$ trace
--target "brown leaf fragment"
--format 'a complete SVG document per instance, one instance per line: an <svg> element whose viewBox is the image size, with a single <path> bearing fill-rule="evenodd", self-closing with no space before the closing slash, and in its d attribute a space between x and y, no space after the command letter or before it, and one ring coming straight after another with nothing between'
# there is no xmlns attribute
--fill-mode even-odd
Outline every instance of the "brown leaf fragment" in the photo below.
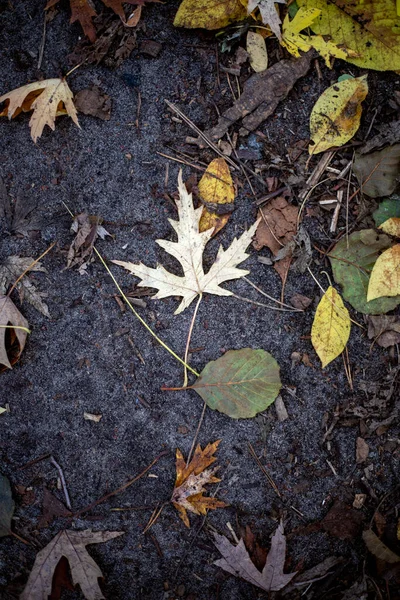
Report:
<svg viewBox="0 0 400 600"><path fill-rule="evenodd" d="M356 154L353 169L363 193L374 198L378 197L389 196L396 190L399 185L400 181L399 173L400 169L400 144L395 144L384 149L368 154Z"/></svg>
<svg viewBox="0 0 400 600"><path fill-rule="evenodd" d="M294 307L301 310L305 310L309 307L312 302L313 301L309 298L301 294L296 293L290 298L290 302L292 305Z"/></svg>
<svg viewBox="0 0 400 600"><path fill-rule="evenodd" d="M396 315L391 316L385 315L379 315L375 316L369 314L366 318L368 326L368 338L371 339L381 347L386 348L394 345L400 343L400 318Z"/></svg>
<svg viewBox="0 0 400 600"><path fill-rule="evenodd" d="M207 513L207 510L225 507L226 503L213 497L205 497L203 494L206 490L204 486L210 483L216 483L220 481L215 475L218 467L210 469L207 468L216 461L215 453L220 442L218 439L216 442L208 444L204 450L198 445L190 462L187 466L180 449L176 449L176 476L175 487L171 499L181 518L187 527L190 527L187 511L191 512L198 515Z"/></svg>
<svg viewBox="0 0 400 600"><path fill-rule="evenodd" d="M356 464L360 464L366 461L368 457L369 453L369 447L367 443L363 438L359 437L358 437L356 441Z"/></svg>
<svg viewBox="0 0 400 600"><path fill-rule="evenodd" d="M251 560L242 538L237 546L232 545L225 536L214 534L215 538L215 545L223 557L213 563L220 567L234 576L242 578L256 586L266 591L276 591L280 590L286 586L296 574L295 572L287 574L283 572L286 555L286 540L282 523L280 523L271 540L271 546L264 566L262 572L258 570Z"/></svg>
<svg viewBox="0 0 400 600"><path fill-rule="evenodd" d="M143 40L140 45L139 50L140 53L155 58L159 55L162 49L162 44L154 40Z"/></svg>
<svg viewBox="0 0 400 600"><path fill-rule="evenodd" d="M61 501L57 498L46 488L44 488L43 497L42 510L42 514L39 520L38 525L39 529L47 527L51 524L56 517L67 517L72 514L64 505Z"/></svg>
<svg viewBox="0 0 400 600"><path fill-rule="evenodd" d="M82 593L87 600L100 600L104 598L98 583L98 579L103 577L101 570L86 550L86 545L106 542L121 535L125 532L93 532L89 530L83 531L64 530L57 534L50 543L37 554L34 565L25 588L19 600L40 600L45 599L52 593L52 583L54 571L62 556L66 557L69 563L72 581L75 586L79 584Z"/></svg>
<svg viewBox="0 0 400 600"><path fill-rule="evenodd" d="M85 34L93 44L96 39L96 30L91 19L97 15L91 0L70 0L71 16L70 22L73 23L79 21ZM56 5L60 0L49 0L45 7L46 10Z"/></svg>
<svg viewBox="0 0 400 600"><path fill-rule="evenodd" d="M0 295L0 364L10 369L18 361L26 343L27 332L19 327L28 328L28 322L23 316L12 301L8 296ZM8 328L9 325L15 326L15 328Z"/></svg>
<svg viewBox="0 0 400 600"><path fill-rule="evenodd" d="M362 513L359 512L340 500L336 500L331 508L321 523L323 530L333 536L343 540L350 539L354 539L359 533L363 517Z"/></svg>
<svg viewBox="0 0 400 600"><path fill-rule="evenodd" d="M371 529L363 531L362 537L369 551L375 556L379 559L383 561L389 563L395 563L400 562L400 556L395 553L386 546Z"/></svg>
<svg viewBox="0 0 400 600"><path fill-rule="evenodd" d="M284 197L280 196L271 200L265 208L260 209L258 216L262 218L258 226L253 244L256 250L259 250L265 246L269 248L275 257L278 257L284 247L292 241L297 231L298 208L288 203ZM277 260L274 264L274 268L284 281L286 273L291 261L291 251L289 247L283 257Z"/></svg>
<svg viewBox="0 0 400 600"><path fill-rule="evenodd" d="M104 240L107 235L111 236L101 225L101 220L99 217L91 216L84 212L76 216L71 227L71 232L76 234L76 235L69 249L67 259L67 269L79 265L79 271L82 274L90 261L94 245L98 237Z"/></svg>
<svg viewBox="0 0 400 600"><path fill-rule="evenodd" d="M79 91L75 96L75 105L78 111L86 115L93 116L105 121L110 120L112 103L110 96L101 91L101 89L97 86L94 85L89 88Z"/></svg>

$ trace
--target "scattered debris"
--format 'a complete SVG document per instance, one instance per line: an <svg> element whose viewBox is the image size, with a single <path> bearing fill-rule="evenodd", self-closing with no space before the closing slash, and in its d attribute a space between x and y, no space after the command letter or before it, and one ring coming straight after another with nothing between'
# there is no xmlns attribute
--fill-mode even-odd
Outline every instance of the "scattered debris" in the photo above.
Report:
<svg viewBox="0 0 400 600"><path fill-rule="evenodd" d="M362 438L361 437L357 437L356 444L356 463L359 464L363 463L367 460L369 453L369 446L366 441Z"/></svg>
<svg viewBox="0 0 400 600"><path fill-rule="evenodd" d="M111 116L111 110L112 104L110 96L101 91L98 86L94 85L86 89L80 91L75 96L75 106L78 111L84 114L99 118L106 121L110 120Z"/></svg>
<svg viewBox="0 0 400 600"><path fill-rule="evenodd" d="M85 420L89 420L97 423L100 422L103 416L102 414L95 414L84 412L83 416Z"/></svg>
<svg viewBox="0 0 400 600"><path fill-rule="evenodd" d="M80 274L84 274L85 270L92 259L93 248L98 237L104 240L106 236L111 236L105 228L101 225L102 219L94 216L89 216L85 211L75 217L70 231L76 235L69 249L67 259L67 269L78 266Z"/></svg>

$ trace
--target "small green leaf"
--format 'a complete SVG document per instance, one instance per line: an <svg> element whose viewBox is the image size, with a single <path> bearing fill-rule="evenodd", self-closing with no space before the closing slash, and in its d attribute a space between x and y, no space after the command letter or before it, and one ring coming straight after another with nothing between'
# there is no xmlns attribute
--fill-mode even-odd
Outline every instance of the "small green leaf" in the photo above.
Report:
<svg viewBox="0 0 400 600"><path fill-rule="evenodd" d="M349 79L353 79L354 77L352 75L348 74L344 74L342 75L338 78L338 82L339 82Z"/></svg>
<svg viewBox="0 0 400 600"><path fill-rule="evenodd" d="M384 314L394 309L400 302L400 296L378 298L367 303L367 292L372 268L381 253L392 245L391 238L384 234L377 234L372 228L352 233L347 240L345 237L337 243L333 250L329 254L334 280L343 287L343 297L360 313L373 315Z"/></svg>
<svg viewBox="0 0 400 600"><path fill-rule="evenodd" d="M11 532L11 520L13 515L14 509L14 502L12 496L10 484L8 478L0 474L0 537L8 536Z"/></svg>
<svg viewBox="0 0 400 600"><path fill-rule="evenodd" d="M275 400L279 393L281 386L278 363L269 353L261 349L244 348L239 350L230 350L217 360L208 363L192 387L203 399L210 408L226 414L232 418L250 418L263 411Z"/></svg>
<svg viewBox="0 0 400 600"><path fill-rule="evenodd" d="M384 223L384 222L393 217L400 218L400 195L393 194L392 196L381 201L378 208L373 212L373 216L376 226L378 227Z"/></svg>

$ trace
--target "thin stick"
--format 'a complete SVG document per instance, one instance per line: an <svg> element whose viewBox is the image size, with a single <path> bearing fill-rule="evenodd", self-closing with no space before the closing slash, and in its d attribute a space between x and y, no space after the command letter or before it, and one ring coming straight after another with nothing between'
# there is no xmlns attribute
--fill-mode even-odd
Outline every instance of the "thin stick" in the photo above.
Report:
<svg viewBox="0 0 400 600"><path fill-rule="evenodd" d="M263 473L267 479L272 488L279 498L282 498L282 496L273 480L264 466L261 462L256 453L251 443L249 442L248 441L248 445L250 453Z"/></svg>
<svg viewBox="0 0 400 600"><path fill-rule="evenodd" d="M250 280L245 276L241 278L243 279L254 288L261 294L264 296L280 305L285 307L295 312L305 312L301 309L296 309L292 306L278 300L277 300L262 290L257 286Z"/></svg>
<svg viewBox="0 0 400 600"><path fill-rule="evenodd" d="M207 405L204 401L204 404L200 418L190 450L188 456L186 463L186 468L189 465L197 440L204 418L205 413L207 406Z"/></svg>
<svg viewBox="0 0 400 600"><path fill-rule="evenodd" d="M41 67L42 61L43 59L44 51L46 36L47 15L47 14L48 13L45 13L44 18L43 31L42 38L39 50L39 55L37 67L39 70Z"/></svg>
<svg viewBox="0 0 400 600"><path fill-rule="evenodd" d="M145 534L156 522L160 516L164 508L170 502L164 502L158 510L158 505L156 508L153 512L151 516L142 533Z"/></svg>
<svg viewBox="0 0 400 600"><path fill-rule="evenodd" d="M201 171L204 172L206 169L204 167L200 167L194 164L182 159L176 158L160 152L156 152L156 154L173 161L186 165Z"/></svg>
<svg viewBox="0 0 400 600"><path fill-rule="evenodd" d="M262 307L277 311L284 312L304 312L303 310L294 308L290 309L282 308L269 305L256 301L250 299L236 294L232 292L232 296L242 301L246 302Z"/></svg>
<svg viewBox="0 0 400 600"><path fill-rule="evenodd" d="M141 472L131 480L115 490L103 496L72 515L74 519L77 518L83 514L91 510L98 505L102 503L111 497L120 493L126 489L145 475L158 461L162 457L170 453L167 451L163 451Z"/></svg>
<svg viewBox="0 0 400 600"><path fill-rule="evenodd" d="M184 378L183 387L186 387L188 383L188 376L187 371L186 364L188 360L189 347L195 321L200 303L202 299L202 293L199 293L199 297L197 301L196 306L192 318L189 329L187 340L185 351L184 360L185 364L184 369Z"/></svg>
<svg viewBox="0 0 400 600"><path fill-rule="evenodd" d="M52 455L50 458L50 462L55 466L58 471L60 478L65 498L67 507L71 510L72 510L71 502L70 499L66 484L65 478L61 467L56 461Z"/></svg>

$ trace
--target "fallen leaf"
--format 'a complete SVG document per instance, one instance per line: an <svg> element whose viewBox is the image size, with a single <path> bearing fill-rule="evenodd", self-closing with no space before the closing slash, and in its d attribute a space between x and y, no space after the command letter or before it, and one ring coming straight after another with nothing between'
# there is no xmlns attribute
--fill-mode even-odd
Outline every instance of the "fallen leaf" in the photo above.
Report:
<svg viewBox="0 0 400 600"><path fill-rule="evenodd" d="M381 347L386 348L394 345L400 343L400 320L397 315L391 316L384 315L374 316L369 315L367 318L368 328L368 338L371 339Z"/></svg>
<svg viewBox="0 0 400 600"><path fill-rule="evenodd" d="M73 101L73 95L65 79L55 79L49 79L32 83L13 90L0 97L0 103L7 101L6 107L3 111L0 116L8 116L9 120L18 112L27 96L32 92L39 93L30 105L29 110L34 110L29 123L31 130L31 137L35 143L42 133L46 124L53 130L55 129L55 119L59 110L64 109L78 127L80 127L77 116L77 113Z"/></svg>
<svg viewBox="0 0 400 600"><path fill-rule="evenodd" d="M5 295L9 286L13 285L22 274L28 271L42 272L47 273L47 270L42 266L40 262L35 262L35 258L29 257L9 256L0 266L0 295ZM36 286L26 273L17 284L16 288L19 292L21 303L25 300L45 316L51 318L47 304L43 301L43 297L47 294L38 291Z"/></svg>
<svg viewBox="0 0 400 600"><path fill-rule="evenodd" d="M14 512L15 504L12 497L11 488L8 478L0 474L0 538L10 535L11 531L11 523L12 517Z"/></svg>
<svg viewBox="0 0 400 600"><path fill-rule="evenodd" d="M237 546L232 545L225 536L214 533L216 547L222 555L224 557L214 562L215 565L220 567L236 577L240 577L260 588L268 592L280 590L286 586L296 574L296 572L285 574L283 573L286 555L286 540L282 523L280 523L271 539L271 547L264 567L261 573L252 562L242 539Z"/></svg>
<svg viewBox="0 0 400 600"><path fill-rule="evenodd" d="M71 227L71 232L76 234L74 239L69 248L67 258L67 269L75 266L79 266L79 272L82 274L89 263L93 252L94 245L98 237L104 240L106 236L110 236L108 232L101 224L102 220L98 217L88 215L85 211L75 217Z"/></svg>
<svg viewBox="0 0 400 600"><path fill-rule="evenodd" d="M342 353L346 346L350 335L351 323L349 314L339 294L334 287L330 286L326 291L318 305L312 326L311 337L312 344L320 359L323 367L325 367Z"/></svg>
<svg viewBox="0 0 400 600"><path fill-rule="evenodd" d="M0 177L0 231L2 227L10 234L19 234L28 237L31 231L37 231L41 228L39 219L35 213L37 206L36 201L18 198L12 203L2 179Z"/></svg>
<svg viewBox="0 0 400 600"><path fill-rule="evenodd" d="M261 72L267 69L268 65L268 57L265 40L261 34L254 32L250 30L247 35L246 46L247 53L249 54L250 60L250 64L252 68L255 72Z"/></svg>
<svg viewBox="0 0 400 600"><path fill-rule="evenodd" d="M10 369L18 361L26 343L28 322L23 316L12 301L8 296L0 295L0 364ZM9 327L11 324L12 328Z"/></svg>
<svg viewBox="0 0 400 600"><path fill-rule="evenodd" d="M400 218L400 196L393 194L390 198L386 198L380 202L378 208L374 211L372 215L376 225L378 227L388 220L392 218Z"/></svg>
<svg viewBox="0 0 400 600"><path fill-rule="evenodd" d="M59 561L62 556L66 557L69 563L72 581L75 586L79 584L83 596L88 600L99 600L104 598L98 583L98 579L103 577L101 570L86 550L86 545L105 542L122 535L125 532L101 532L64 530L57 534L49 544L38 553L27 583L20 600L46 599L51 594L53 574Z"/></svg>
<svg viewBox="0 0 400 600"><path fill-rule="evenodd" d="M366 441L362 438L361 437L357 437L356 444L356 464L360 464L366 461L368 457L369 453L369 447Z"/></svg>
<svg viewBox="0 0 400 600"><path fill-rule="evenodd" d="M395 563L400 562L400 556L395 553L386 546L371 529L363 531L362 537L369 551L373 554L379 559L385 562L390 563Z"/></svg>
<svg viewBox="0 0 400 600"><path fill-rule="evenodd" d="M269 26L278 39L279 41L281 38L281 33L280 29L281 21L279 14L275 5L275 3L286 4L286 0L248 0L248 8L247 6L248 13L252 13L257 7L259 9L261 17L263 23Z"/></svg>
<svg viewBox="0 0 400 600"><path fill-rule="evenodd" d="M309 35L301 34L301 31L308 29L321 13L321 11L315 8L307 9L303 8L299 8L293 19L289 20L289 14L287 14L283 22L281 43L290 53L296 57L300 57L300 51L306 52L313 48L323 57L328 68L331 68L331 59L334 57L345 60L349 56L358 56L357 53L342 47L339 47L331 41L326 39L320 35Z"/></svg>
<svg viewBox="0 0 400 600"><path fill-rule="evenodd" d="M374 198L391 195L399 185L400 155L400 144L396 144L382 150L367 154L356 154L353 165L353 169L363 193Z"/></svg>
<svg viewBox="0 0 400 600"><path fill-rule="evenodd" d="M385 250L391 246L391 239L384 234L379 235L372 229L357 231L350 235L347 241L346 237L339 241L329 254L334 280L343 287L343 297L352 305L354 309L364 314L383 314L392 310L400 303L400 296L393 298L379 298L370 302L367 301L367 291L372 269L381 251Z"/></svg>
<svg viewBox="0 0 400 600"><path fill-rule="evenodd" d="M316 154L327 150L334 146L341 146L348 142L355 134L359 128L362 110L361 103L366 97L368 92L367 75L356 78L346 79L336 83L324 91L313 107L310 118L310 135L312 142L309 146L309 154Z"/></svg>
<svg viewBox="0 0 400 600"><path fill-rule="evenodd" d="M89 420L97 423L101 420L103 415L101 414L95 414L84 412L84 414L83 415L85 420Z"/></svg>
<svg viewBox="0 0 400 600"><path fill-rule="evenodd" d="M240 238L233 241L226 251L220 246L216 259L206 275L203 269L203 252L206 245L213 233L213 228L203 232L199 232L199 224L204 206L194 209L192 195L187 192L182 180L182 175L180 171L178 182L180 200L176 201L178 209L179 221L168 219L178 236L178 243L165 240L155 240L161 247L179 261L183 269L184 276L176 276L165 269L161 264L154 269L146 266L141 263L137 264L116 260L111 261L125 268L141 279L139 286L155 288L159 290L153 298L163 298L171 296L179 296L183 298L175 314L182 312L200 294L209 293L221 296L231 296L231 291L220 287L221 283L247 275L249 271L237 268L237 265L244 261L248 256L245 251L250 243L258 224L258 221L242 234Z"/></svg>
<svg viewBox="0 0 400 600"><path fill-rule="evenodd" d="M364 515L341 500L336 500L321 522L322 529L331 535L342 540L350 540L356 538L359 534Z"/></svg>
<svg viewBox="0 0 400 600"><path fill-rule="evenodd" d="M257 251L265 246L269 248L275 257L288 244L292 241L297 231L298 213L298 207L288 203L286 199L282 197L272 198L265 208L260 209L259 215L261 219L257 229L255 238L253 245ZM278 273L284 282L290 264L292 253L290 249L287 254L276 262L274 262L274 268Z"/></svg>
<svg viewBox="0 0 400 600"><path fill-rule="evenodd" d="M171 500L178 512L180 517L188 528L190 527L187 511L191 512L198 515L206 515L208 510L225 507L227 504L213 497L207 497L202 494L206 491L204 485L212 483L216 483L221 480L214 476L219 467L215 467L211 469L207 468L217 460L214 455L221 440L209 444L202 450L200 445L197 446L192 459L187 466L180 449L176 449L176 479L174 489Z"/></svg>
<svg viewBox="0 0 400 600"><path fill-rule="evenodd" d="M357 57L348 56L345 60L360 67L379 70L400 70L400 39L398 34L400 25L400 20L396 12L396 3L391 0L355 0L351 2L347 0L298 0L298 6L308 9L320 9L320 14L310 27L317 34L328 37L332 42L356 53Z"/></svg>
<svg viewBox="0 0 400 600"><path fill-rule="evenodd" d="M279 371L279 366L274 358L267 351L260 349L243 348L239 350L230 350L218 359L208 363L190 389L194 389L202 398L210 408L226 414L232 418L250 418L263 411L274 402L279 393L281 386Z"/></svg>
<svg viewBox="0 0 400 600"><path fill-rule="evenodd" d="M178 27L193 28L203 28L208 30L221 29L233 22L245 19L247 15L246 9L239 0L183 0L180 5L174 20L174 26Z"/></svg>
<svg viewBox="0 0 400 600"><path fill-rule="evenodd" d="M42 514L39 520L38 525L39 529L47 527L51 524L56 517L67 517L72 515L71 511L67 509L61 501L57 498L46 488L44 488L43 493Z"/></svg>
<svg viewBox="0 0 400 600"><path fill-rule="evenodd" d="M391 297L400 295L400 244L397 244L392 247L387 249L380 255L376 261L371 274L368 287L367 300L370 301L383 296L387 297Z"/></svg>
<svg viewBox="0 0 400 600"><path fill-rule="evenodd" d="M400 218L398 217L391 217L386 221L379 226L379 229L383 231L385 233L394 237L400 237Z"/></svg>
<svg viewBox="0 0 400 600"><path fill-rule="evenodd" d="M208 166L199 183L198 189L202 203L205 205L199 224L199 231L202 232L214 227L213 236L224 227L228 220L230 215L230 209L234 207L235 192L232 179L229 168L224 158L216 158ZM226 210L225 214L216 212L219 208Z"/></svg>
<svg viewBox="0 0 400 600"><path fill-rule="evenodd" d="M309 298L301 294L296 293L290 298L290 302L294 308L300 309L301 310L305 310L309 307L312 302L313 301Z"/></svg>
<svg viewBox="0 0 400 600"><path fill-rule="evenodd" d="M75 106L78 111L84 114L99 118L106 121L110 120L111 110L112 105L110 96L101 91L99 87L94 85L89 88L79 91L75 96Z"/></svg>

